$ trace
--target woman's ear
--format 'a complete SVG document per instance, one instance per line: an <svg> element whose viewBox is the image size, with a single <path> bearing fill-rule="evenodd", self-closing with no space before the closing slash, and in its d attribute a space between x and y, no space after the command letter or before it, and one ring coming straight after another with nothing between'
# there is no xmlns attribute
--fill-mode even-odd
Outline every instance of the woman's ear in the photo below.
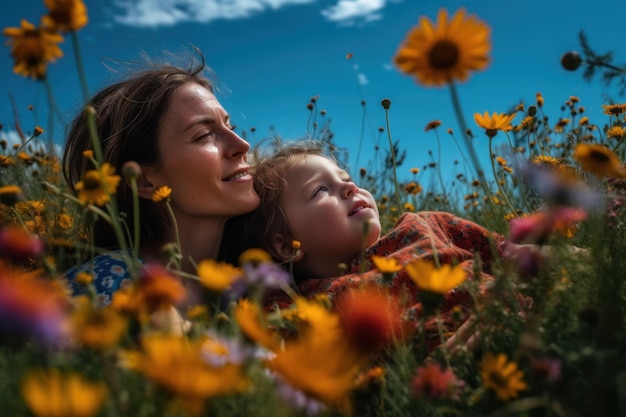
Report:
<svg viewBox="0 0 626 417"><path fill-rule="evenodd" d="M287 238L281 234L273 234L272 239L269 250L272 255L276 258L282 261L290 261L297 262L301 260L304 255L301 249L294 249L292 245L292 240Z"/></svg>
<svg viewBox="0 0 626 417"><path fill-rule="evenodd" d="M137 179L137 183L138 195L142 198L147 199L151 199L153 195L157 188L151 181L149 181L146 175L142 170L141 174Z"/></svg>

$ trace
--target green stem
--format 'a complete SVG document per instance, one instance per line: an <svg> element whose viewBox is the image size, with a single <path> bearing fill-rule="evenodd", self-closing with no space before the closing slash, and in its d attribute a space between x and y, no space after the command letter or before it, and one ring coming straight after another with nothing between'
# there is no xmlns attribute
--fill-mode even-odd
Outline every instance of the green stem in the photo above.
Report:
<svg viewBox="0 0 626 417"><path fill-rule="evenodd" d="M452 102L458 122L461 127L461 133L465 144L470 156L470 160L473 165L479 180L487 196L491 199L491 191L489 187L483 170L472 142L467 133L468 128L463 115L455 83L451 81L449 84L450 88Z"/></svg>
<svg viewBox="0 0 626 417"><path fill-rule="evenodd" d="M500 182L498 179L495 167L494 160L492 153L492 138L490 135L489 140L489 152L491 165L494 178L499 191L513 215L517 216L516 211L509 199L507 193L505 193L501 186Z"/></svg>
<svg viewBox="0 0 626 417"><path fill-rule="evenodd" d="M389 110L387 107L385 110L386 125L387 133L390 149L390 155L392 162L394 183L395 191L395 195L399 209L401 209L402 205L399 189L398 181L397 176L397 171L395 154L393 146L391 133L390 128L389 114Z"/></svg>
<svg viewBox="0 0 626 417"><path fill-rule="evenodd" d="M140 245L140 227L139 198L136 178L131 178L131 188L133 200L133 224L134 228L133 237L133 245L134 253L137 254L139 253Z"/></svg>
<svg viewBox="0 0 626 417"><path fill-rule="evenodd" d="M55 108L51 86L47 77L44 78L44 83L48 104L48 133L48 154L51 156L55 156L54 147L54 108Z"/></svg>
<svg viewBox="0 0 626 417"><path fill-rule="evenodd" d="M174 235L178 251L178 255L181 257L175 260L178 267L178 270L182 270L182 267L180 261L182 257L182 247L181 247L179 231L178 226L175 215L171 206L169 198L166 201L166 205L170 216L172 221L172 225L174 230Z"/></svg>
<svg viewBox="0 0 626 417"><path fill-rule="evenodd" d="M88 84L86 78L86 72L82 60L82 56L79 43L78 38L76 31L71 31L70 34L72 41L73 49L79 77L81 84L84 100L85 103L88 103L90 99Z"/></svg>
<svg viewBox="0 0 626 417"><path fill-rule="evenodd" d="M445 343L445 339L442 322L441 317L440 310L441 309L437 308L436 317L437 326L440 339L441 347L442 345L442 350L447 369L450 369L451 367L447 351L444 347Z"/></svg>

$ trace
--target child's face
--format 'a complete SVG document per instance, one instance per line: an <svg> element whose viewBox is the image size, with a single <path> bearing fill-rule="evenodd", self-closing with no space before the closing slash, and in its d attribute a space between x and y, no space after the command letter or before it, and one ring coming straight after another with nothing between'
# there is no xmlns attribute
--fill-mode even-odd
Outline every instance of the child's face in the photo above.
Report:
<svg viewBox="0 0 626 417"><path fill-rule="evenodd" d="M345 171L339 168L336 163L325 157L317 155L307 155L304 160L286 171L286 179L289 187L281 199L281 205L286 214L293 239L299 240L305 257L329 261L338 259L342 262L348 262L368 246L375 242L380 236L381 228L377 206L373 196L367 191L356 186ZM364 233L364 223L368 223L367 234Z"/></svg>

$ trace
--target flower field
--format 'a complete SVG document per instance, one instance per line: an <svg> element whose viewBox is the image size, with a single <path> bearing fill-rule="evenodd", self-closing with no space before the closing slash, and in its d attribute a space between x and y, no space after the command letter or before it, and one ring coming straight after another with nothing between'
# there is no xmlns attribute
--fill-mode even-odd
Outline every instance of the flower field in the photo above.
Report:
<svg viewBox="0 0 626 417"><path fill-rule="evenodd" d="M388 231L403 212L445 211L473 221L502 236L507 245L491 266L487 292L462 267L417 260L403 267L392 258L373 259L379 275L370 284L349 292L338 302L325 296L304 300L290 285L289 271L273 263L267 253L257 248L243 253L237 265L198 259L197 275L181 274L176 241L164 248L172 256L169 265L147 267L124 251L123 256L136 278L103 308L89 272L76 275L83 294L75 297L64 271L103 251L90 243L96 217L111 223L122 250L138 245L128 237L138 221L117 210L116 192L122 180L135 185L137 168L131 161L118 172L103 158L98 146L82 155L96 166L75 184L66 184L58 155L39 125L20 130L21 143L10 144L0 128L0 415L5 416L66 417L119 416L571 416L626 417L626 256L626 167L626 104L608 103L603 106L604 120L591 120L585 115L584 98L570 96L556 122L544 113L544 99L538 92L530 105L521 103L511 111L475 114L471 126L463 118L455 83L470 81L472 72L487 69L491 47L489 25L462 9L452 13L442 9L434 20L424 15L399 47L394 59L398 69L422 85L437 85L449 90L462 132L447 131L464 155L465 172L446 184L436 162L425 168L434 173L431 184L423 183L424 169L412 168L410 178L397 178L402 152L390 136L383 164L354 172L355 181L375 195L384 229ZM24 19L19 26L3 29L17 74L46 84L47 64L63 56L59 44L68 35L78 52L79 30L89 22L83 0L45 1L50 11L37 26ZM387 285L404 269L420 292L420 314L409 318L401 297L392 299ZM564 71L587 67L608 68L619 78L626 70L601 60L586 48L582 55L570 52L562 57ZM454 330L442 325L443 300L452 290L470 295L471 304L446 310ZM262 308L263 295L278 287L294 297L290 308ZM190 280L202 285L202 300L182 312L173 308L184 298ZM171 188L161 187L152 200L169 208ZM487 144L491 158L486 168L477 156L476 143ZM441 122L434 120L424 129L440 141ZM330 142L329 130L321 129L314 139ZM86 92L84 117L94 118ZM384 112L391 111L393 102L382 100ZM309 111L317 110L313 99Z"/></svg>

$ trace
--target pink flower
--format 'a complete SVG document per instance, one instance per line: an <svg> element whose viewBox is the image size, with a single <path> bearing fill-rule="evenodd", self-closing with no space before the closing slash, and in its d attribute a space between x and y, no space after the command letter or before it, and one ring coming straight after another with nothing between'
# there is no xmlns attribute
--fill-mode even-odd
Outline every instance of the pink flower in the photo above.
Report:
<svg viewBox="0 0 626 417"><path fill-rule="evenodd" d="M7 258L16 263L25 262L42 254L44 250L44 242L40 239L18 226L7 226L0 229L0 256Z"/></svg>
<svg viewBox="0 0 626 417"><path fill-rule="evenodd" d="M459 396L465 384L462 380L459 380L451 369L442 370L439 364L432 363L418 369L412 383L412 391L414 395L428 397L432 399L447 399L460 400Z"/></svg>
<svg viewBox="0 0 626 417"><path fill-rule="evenodd" d="M545 212L538 212L528 216L514 219L509 222L509 236L507 240L513 243L523 243L540 244L544 243L551 233L556 232L565 234L574 226L587 217L587 212L579 208L556 206Z"/></svg>

